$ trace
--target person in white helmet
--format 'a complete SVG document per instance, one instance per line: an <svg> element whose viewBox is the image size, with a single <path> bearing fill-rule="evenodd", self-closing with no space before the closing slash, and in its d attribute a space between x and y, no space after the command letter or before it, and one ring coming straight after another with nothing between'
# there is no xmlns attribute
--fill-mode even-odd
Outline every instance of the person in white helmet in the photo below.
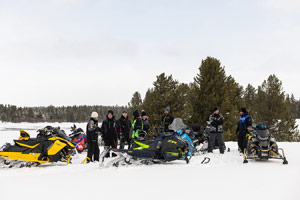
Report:
<svg viewBox="0 0 300 200"><path fill-rule="evenodd" d="M87 157L86 159L87 163L95 161L99 161L99 156L100 152L98 144L98 139L100 128L99 130L98 123L98 113L96 112L92 112L91 115L90 119L87 125L87 142L88 150Z"/></svg>

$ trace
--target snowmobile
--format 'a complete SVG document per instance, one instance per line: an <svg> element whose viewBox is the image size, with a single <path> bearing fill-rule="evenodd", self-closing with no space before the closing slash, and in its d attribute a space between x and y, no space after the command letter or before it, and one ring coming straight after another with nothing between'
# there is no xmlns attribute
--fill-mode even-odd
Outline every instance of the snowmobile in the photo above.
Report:
<svg viewBox="0 0 300 200"><path fill-rule="evenodd" d="M204 130L200 130L200 125L198 124L193 124L191 128L187 127L183 122L181 118L176 118L170 126L169 129L174 130L179 134L182 139L186 139L187 134L190 139L194 147L192 153L193 155L197 155L206 153L208 150L208 145L210 129L210 124L208 121L206 127ZM214 146L214 149L218 149L218 142L217 140ZM226 149L225 145L223 149ZM228 151L230 151L229 148Z"/></svg>
<svg viewBox="0 0 300 200"><path fill-rule="evenodd" d="M106 167L123 165L132 164L152 164L163 163L172 161L177 160L185 160L188 164L190 158L188 155L188 144L180 138L177 134L173 132L161 134L155 140L151 141L142 139L146 137L142 131L141 133L141 138L132 141L132 147L128 150L122 149L113 149L106 147L104 149L100 156L100 167ZM105 162L105 158L107 154L115 154L116 156Z"/></svg>
<svg viewBox="0 0 300 200"><path fill-rule="evenodd" d="M73 143L57 135L53 134L53 130L45 129L43 131L39 129L39 134L37 138L30 138L30 134L24 130L20 130L20 136L18 140L14 140L14 146L8 143L3 146L0 150L0 166L5 167L29 167L51 162L51 163L60 161L70 163L72 158L70 153L74 152L75 146Z"/></svg>
<svg viewBox="0 0 300 200"><path fill-rule="evenodd" d="M182 119L183 118L175 118L172 123L169 127L169 130L177 133L181 139L185 141L188 145L188 156L191 157L197 155L201 152L204 152L207 147L208 141L204 131L200 131L200 125L196 124L192 126L192 129L185 125ZM207 164L210 160L211 159L207 157L206 156L202 162L202 164Z"/></svg>
<svg viewBox="0 0 300 200"><path fill-rule="evenodd" d="M87 143L86 136L84 132L81 128L77 128L75 124L73 125L75 126L71 127L71 134L69 136L74 144L76 145L76 150L79 152L77 153L82 153L86 148L87 150Z"/></svg>
<svg viewBox="0 0 300 200"><path fill-rule="evenodd" d="M188 154L190 156L194 154L194 151L198 150L196 148L199 144L197 139L196 141L196 137L194 134L193 130L191 130L188 126L184 124L183 120L180 118L175 118L172 123L169 127L169 130L176 132L180 137L182 139L187 142L189 151Z"/></svg>
<svg viewBox="0 0 300 200"><path fill-rule="evenodd" d="M244 156L243 163L248 163L248 159L262 160L275 159L281 159L283 160L283 164L288 164L288 160L287 162L284 152L283 148L278 148L278 146L274 137L270 134L269 129L272 129L272 127L270 128L266 126L266 123L259 123L254 127L249 127L248 130L250 131L250 135L248 138L248 142L247 147L244 151ZM281 154L279 153L279 149L283 153Z"/></svg>

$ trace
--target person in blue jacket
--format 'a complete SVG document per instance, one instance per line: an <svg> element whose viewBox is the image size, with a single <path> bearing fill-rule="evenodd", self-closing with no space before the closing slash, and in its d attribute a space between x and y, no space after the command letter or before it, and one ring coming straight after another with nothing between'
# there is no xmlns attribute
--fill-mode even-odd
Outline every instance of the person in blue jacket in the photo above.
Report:
<svg viewBox="0 0 300 200"><path fill-rule="evenodd" d="M247 148L248 139L247 136L249 134L248 127L252 126L252 119L250 115L248 113L246 109L247 108L241 108L240 111L240 119L237 125L236 134L238 134L238 145L241 152L243 153L245 148Z"/></svg>

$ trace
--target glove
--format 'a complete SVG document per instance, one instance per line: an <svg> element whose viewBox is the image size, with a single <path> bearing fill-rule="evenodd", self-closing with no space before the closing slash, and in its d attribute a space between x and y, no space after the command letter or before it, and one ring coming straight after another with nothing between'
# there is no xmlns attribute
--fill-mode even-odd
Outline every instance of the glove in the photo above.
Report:
<svg viewBox="0 0 300 200"><path fill-rule="evenodd" d="M247 133L246 136L246 137L249 141L251 138L251 134Z"/></svg>

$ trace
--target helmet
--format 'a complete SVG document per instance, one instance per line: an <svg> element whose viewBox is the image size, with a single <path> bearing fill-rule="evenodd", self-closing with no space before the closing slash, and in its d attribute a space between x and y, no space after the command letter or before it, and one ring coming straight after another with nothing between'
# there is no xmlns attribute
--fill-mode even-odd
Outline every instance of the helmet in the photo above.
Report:
<svg viewBox="0 0 300 200"><path fill-rule="evenodd" d="M91 118L98 118L98 113L96 112L92 112L91 114Z"/></svg>

